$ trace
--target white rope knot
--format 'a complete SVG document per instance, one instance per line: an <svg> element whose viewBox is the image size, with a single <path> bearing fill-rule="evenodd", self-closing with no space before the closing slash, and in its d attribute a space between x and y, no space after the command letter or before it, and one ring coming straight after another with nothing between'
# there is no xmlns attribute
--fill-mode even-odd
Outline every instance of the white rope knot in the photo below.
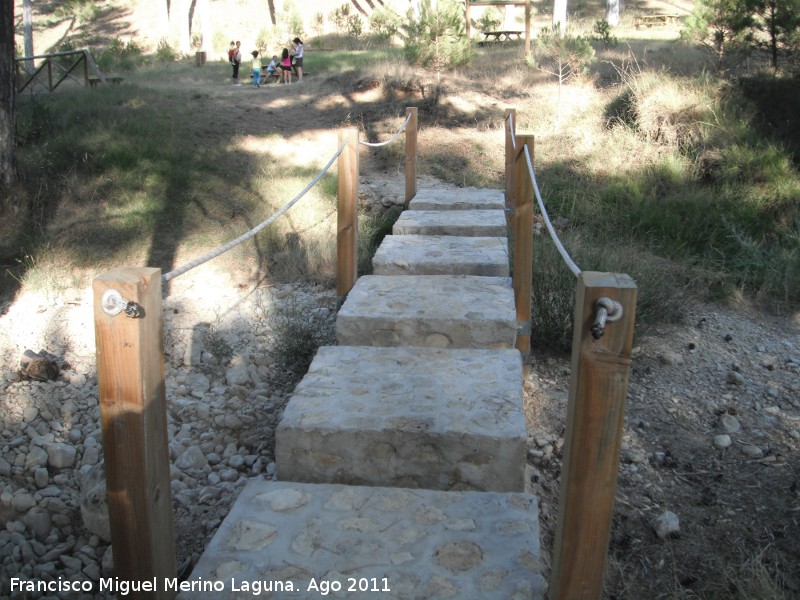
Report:
<svg viewBox="0 0 800 600"><path fill-rule="evenodd" d="M605 297L601 297L595 301L594 306L596 313L595 321L591 328L591 334L595 340L601 338L605 332L605 326L607 322L615 322L620 320L623 315L623 308L620 302Z"/></svg>

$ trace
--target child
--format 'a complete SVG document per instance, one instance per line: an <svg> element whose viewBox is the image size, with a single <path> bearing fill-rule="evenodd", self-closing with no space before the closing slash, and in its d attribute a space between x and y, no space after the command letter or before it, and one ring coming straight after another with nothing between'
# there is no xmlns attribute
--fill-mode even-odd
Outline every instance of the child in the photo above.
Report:
<svg viewBox="0 0 800 600"><path fill-rule="evenodd" d="M304 46L302 41L299 37L295 37L293 41L294 47L294 51L293 55L295 71L298 77L298 81L302 81L303 77L303 62Z"/></svg>
<svg viewBox="0 0 800 600"><path fill-rule="evenodd" d="M280 67L283 73L283 77L284 83L292 83L292 71L291 58L288 49L284 48L282 52Z"/></svg>
<svg viewBox="0 0 800 600"><path fill-rule="evenodd" d="M241 87L241 83L239 81L239 69L242 58L241 51L241 42L237 40L233 49L232 65L233 67L233 85L236 87Z"/></svg>
<svg viewBox="0 0 800 600"><path fill-rule="evenodd" d="M278 55L273 55L271 62L267 65L268 78L267 82L271 76L275 76L279 79L280 77L277 72L278 68Z"/></svg>
<svg viewBox="0 0 800 600"><path fill-rule="evenodd" d="M236 49L235 42L231 40L228 52L229 63L233 68L233 83L236 84L236 70L234 66L234 60Z"/></svg>
<svg viewBox="0 0 800 600"><path fill-rule="evenodd" d="M252 69L252 74L254 87L260 88L260 78L261 62L259 58L258 59L259 53L256 49L251 52L253 58L251 63Z"/></svg>

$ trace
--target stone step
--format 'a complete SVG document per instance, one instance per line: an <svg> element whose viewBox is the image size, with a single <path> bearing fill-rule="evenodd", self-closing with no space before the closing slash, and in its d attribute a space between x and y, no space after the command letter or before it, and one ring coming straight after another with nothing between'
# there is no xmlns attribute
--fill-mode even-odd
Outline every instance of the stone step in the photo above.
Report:
<svg viewBox="0 0 800 600"><path fill-rule="evenodd" d="M426 188L418 190L415 196L409 204L409 210L445 210L496 209L501 210L505 209L504 191L500 190L469 188L447 189Z"/></svg>
<svg viewBox="0 0 800 600"><path fill-rule="evenodd" d="M507 225L504 210L405 210L400 216L393 226L393 235L446 235L476 237L503 237L507 235Z"/></svg>
<svg viewBox="0 0 800 600"><path fill-rule="evenodd" d="M372 261L374 275L423 275L454 274L509 277L509 267L508 244L507 238L484 237L399 235L392 235L384 238Z"/></svg>
<svg viewBox="0 0 800 600"><path fill-rule="evenodd" d="M453 348L510 348L514 346L516 333L516 314L511 280L507 278L464 275L437 275L429 276L370 275L359 277L337 314L336 328L337 340L340 345L359 346L407 346Z"/></svg>
<svg viewBox="0 0 800 600"><path fill-rule="evenodd" d="M532 495L520 493L451 492L251 480L244 488L184 585L191 590L179 593L179 600L230 600L256 597L285 598L355 597L409 600L439 598L470 600L481 598L519 598L542 600L545 586L540 573L540 550L537 499ZM214 586L218 591L202 591Z"/></svg>
<svg viewBox="0 0 800 600"><path fill-rule="evenodd" d="M276 432L277 477L281 480L451 490L524 491L527 436L522 401L522 367L520 353L514 349L482 349L390 348L331 346L320 348L309 369L288 403Z"/></svg>

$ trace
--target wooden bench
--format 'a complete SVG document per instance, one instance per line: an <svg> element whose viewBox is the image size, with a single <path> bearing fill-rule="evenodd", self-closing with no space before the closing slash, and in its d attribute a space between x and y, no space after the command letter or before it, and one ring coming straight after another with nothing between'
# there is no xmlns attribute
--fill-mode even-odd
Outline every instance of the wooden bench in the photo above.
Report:
<svg viewBox="0 0 800 600"><path fill-rule="evenodd" d="M105 79L107 83L109 83L117 85L121 84L125 79L121 77L106 77ZM99 78L90 78L88 79L90 86L97 86L101 82Z"/></svg>
<svg viewBox="0 0 800 600"><path fill-rule="evenodd" d="M636 16L634 23L636 29L643 27L650 28L654 26L665 26L670 24L679 23L682 15L672 14L656 14L652 15Z"/></svg>
<svg viewBox="0 0 800 600"><path fill-rule="evenodd" d="M484 43L494 42L517 41L522 39L522 31L491 31L487 32L483 32L484 38Z"/></svg>

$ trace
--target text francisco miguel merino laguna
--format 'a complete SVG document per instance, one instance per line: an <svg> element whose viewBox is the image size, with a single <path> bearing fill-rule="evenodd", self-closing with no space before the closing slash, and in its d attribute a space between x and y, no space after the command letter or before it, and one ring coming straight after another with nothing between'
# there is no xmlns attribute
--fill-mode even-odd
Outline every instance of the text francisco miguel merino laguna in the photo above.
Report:
<svg viewBox="0 0 800 600"><path fill-rule="evenodd" d="M177 578L156 578L132 581L113 578L102 578L97 582L60 579L48 581L11 578L11 592L110 592L122 596L135 592L173 591L178 592L248 592L254 595L259 595L263 592L288 591L301 591L302 586L288 580L284 581L237 581L231 578L227 586L224 581L197 579L182 582ZM346 583L334 580L317 580L312 577L305 587L307 592L314 591L325 597L328 593L346 590L357 591L389 592L388 578L348 578Z"/></svg>

